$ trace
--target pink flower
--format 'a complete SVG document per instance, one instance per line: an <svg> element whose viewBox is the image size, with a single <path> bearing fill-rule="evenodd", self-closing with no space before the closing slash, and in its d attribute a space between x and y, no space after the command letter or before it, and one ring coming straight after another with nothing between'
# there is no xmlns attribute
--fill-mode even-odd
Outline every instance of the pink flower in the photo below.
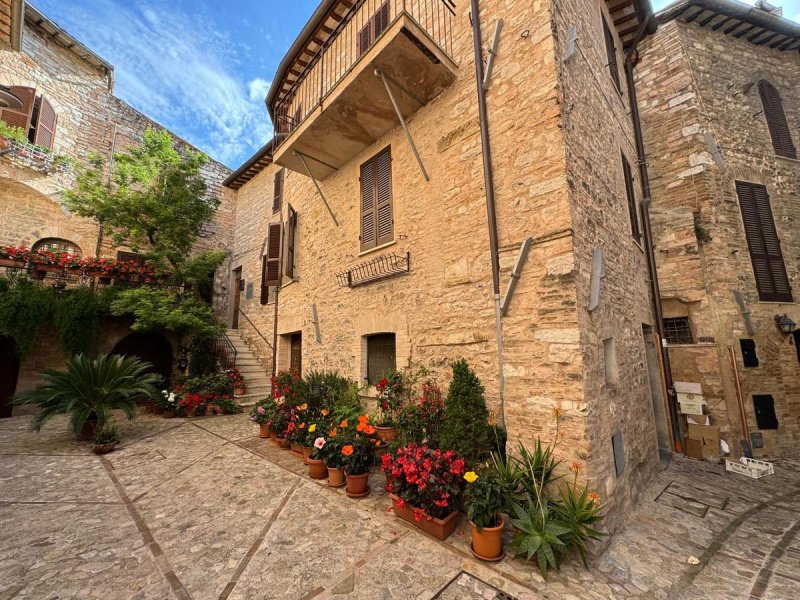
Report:
<svg viewBox="0 0 800 600"><path fill-rule="evenodd" d="M318 437L314 442L314 447L318 449L322 449L325 445L326 443L325 439L322 437Z"/></svg>
<svg viewBox="0 0 800 600"><path fill-rule="evenodd" d="M258 413L263 415L266 412L263 406L259 406L258 405L257 410Z"/></svg>

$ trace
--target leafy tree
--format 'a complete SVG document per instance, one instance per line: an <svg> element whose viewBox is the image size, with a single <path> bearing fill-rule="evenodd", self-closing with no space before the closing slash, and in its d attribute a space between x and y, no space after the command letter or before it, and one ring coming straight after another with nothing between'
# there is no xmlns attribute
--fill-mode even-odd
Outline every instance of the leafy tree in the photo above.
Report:
<svg viewBox="0 0 800 600"><path fill-rule="evenodd" d="M133 314L135 319L131 329L135 331L173 331L180 334L191 333L198 337L205 338L214 337L222 330L222 326L215 321L212 308L192 295L180 298L172 290L161 288L139 287L129 289L120 293L110 303L111 314L118 316Z"/></svg>
<svg viewBox="0 0 800 600"><path fill-rule="evenodd" d="M51 287L45 288L25 279L21 279L17 284L12 287L5 282L0 287L0 335L7 336L14 340L18 357L23 358L27 355L41 325L51 319L55 297L55 292Z"/></svg>
<svg viewBox="0 0 800 600"><path fill-rule="evenodd" d="M53 306L53 321L59 334L62 347L68 355L77 353L94 354L99 335L102 306L97 296L92 290L85 288L78 288L65 292L57 298Z"/></svg>
<svg viewBox="0 0 800 600"><path fill-rule="evenodd" d="M474 465L487 460L493 447L488 419L489 415L484 396L484 388L480 381L463 358L452 364L453 376L447 397L439 447L453 450L466 459L468 464Z"/></svg>

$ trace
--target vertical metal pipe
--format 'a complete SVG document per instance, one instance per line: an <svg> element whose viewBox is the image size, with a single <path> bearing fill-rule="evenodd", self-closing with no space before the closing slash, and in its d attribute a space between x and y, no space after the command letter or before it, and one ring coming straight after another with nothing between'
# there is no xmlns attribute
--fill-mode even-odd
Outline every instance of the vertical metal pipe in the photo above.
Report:
<svg viewBox="0 0 800 600"><path fill-rule="evenodd" d="M503 347L503 335L499 277L499 257L498 238L492 164L485 91L483 87L483 70L482 41L478 0L471 0L471 16L472 24L476 82L485 187L491 261L493 290L495 306L495 323L498 367L499 401L500 408L498 424L505 429L504 396L505 383L504 374Z"/></svg>

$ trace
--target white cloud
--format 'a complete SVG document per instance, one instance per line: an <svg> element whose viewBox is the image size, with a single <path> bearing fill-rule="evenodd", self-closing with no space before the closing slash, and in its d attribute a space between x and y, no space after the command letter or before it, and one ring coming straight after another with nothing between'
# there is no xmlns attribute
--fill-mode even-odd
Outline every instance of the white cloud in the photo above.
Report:
<svg viewBox="0 0 800 600"><path fill-rule="evenodd" d="M240 44L229 39L200 14L184 12L177 4L160 0L149 0L128 4L116 3L111 0L87 0L79 5L71 4L65 9L59 0L41 0L45 12L50 1L58 5L51 17L90 48L114 64L116 81L115 93L139 110L202 149L217 160L236 167L271 136L272 130L263 100L270 83L260 77L245 82L238 68Z"/></svg>

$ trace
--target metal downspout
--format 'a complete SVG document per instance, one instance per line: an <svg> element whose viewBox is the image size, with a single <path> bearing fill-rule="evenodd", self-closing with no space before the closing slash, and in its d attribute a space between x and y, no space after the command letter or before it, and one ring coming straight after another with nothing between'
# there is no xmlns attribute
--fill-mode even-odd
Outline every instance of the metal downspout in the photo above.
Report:
<svg viewBox="0 0 800 600"><path fill-rule="evenodd" d="M12 0L11 29L10 42L13 51L21 51L24 24L25 6L25 0Z"/></svg>
<svg viewBox="0 0 800 600"><path fill-rule="evenodd" d="M653 297L656 325L661 343L659 350L662 357L668 397L668 402L673 435L673 449L678 452L682 452L682 443L679 437L680 430L668 349L664 345L665 335L659 285L649 212L650 189L646 158L633 71L635 64L635 60L632 55L636 48L635 43L626 55L625 60L625 70L637 156L638 167L644 199L640 206L643 218L643 233L649 274L651 293Z"/></svg>
<svg viewBox="0 0 800 600"><path fill-rule="evenodd" d="M486 202L492 270L492 278L495 309L495 317L500 411L499 412L498 424L505 429L504 397L505 381L504 377L503 344L503 335L500 290L498 235L497 226L492 166L485 91L483 86L484 74L482 47L482 41L478 0L471 0L471 11L477 92L483 165L486 195Z"/></svg>

